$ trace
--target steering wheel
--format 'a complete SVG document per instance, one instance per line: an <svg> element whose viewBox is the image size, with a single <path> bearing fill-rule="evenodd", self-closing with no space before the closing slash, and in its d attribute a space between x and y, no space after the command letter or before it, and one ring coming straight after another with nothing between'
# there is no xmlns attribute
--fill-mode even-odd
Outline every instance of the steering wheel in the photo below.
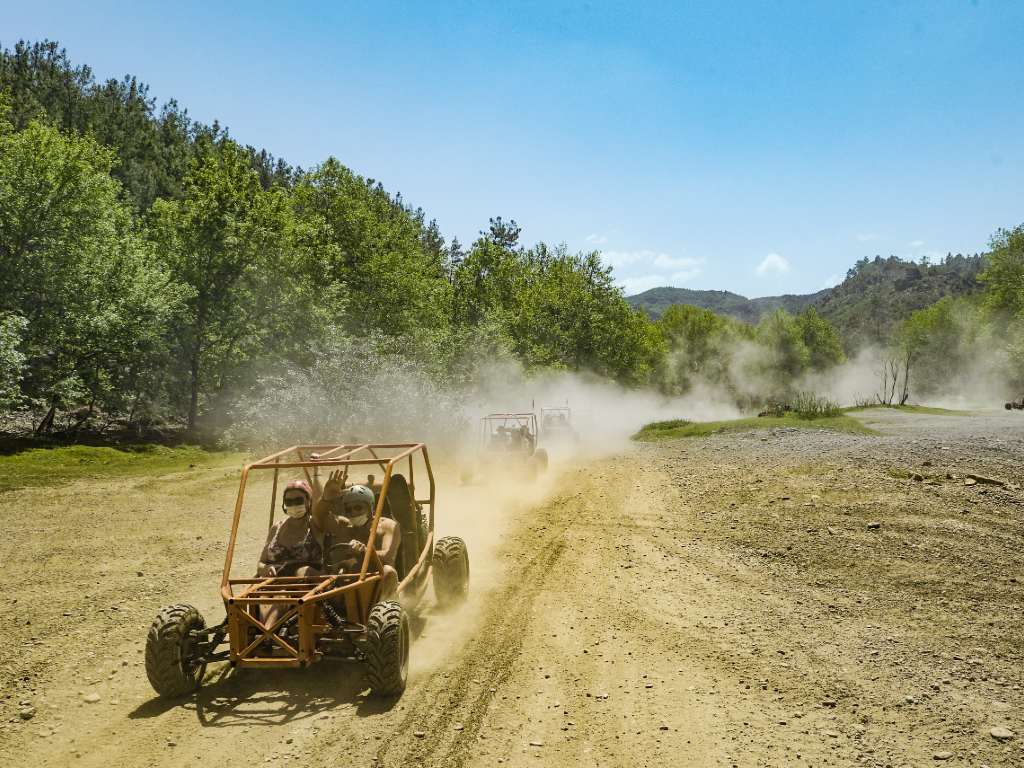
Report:
<svg viewBox="0 0 1024 768"><path fill-rule="evenodd" d="M332 571L339 573L348 572L341 567L352 563L352 570L357 570L365 554L366 546L360 542L354 545L351 541L332 545L328 551L327 562Z"/></svg>

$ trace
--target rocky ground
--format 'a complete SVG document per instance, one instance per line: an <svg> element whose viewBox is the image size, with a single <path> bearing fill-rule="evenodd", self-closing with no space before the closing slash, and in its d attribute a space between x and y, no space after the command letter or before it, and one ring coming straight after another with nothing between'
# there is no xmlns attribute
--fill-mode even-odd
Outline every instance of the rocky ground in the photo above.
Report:
<svg viewBox="0 0 1024 768"><path fill-rule="evenodd" d="M459 766L494 765L811 766L1024 765L1024 651L1021 646L1024 416L1016 413L945 417L871 410L858 416L882 434L866 436L807 431L754 432L638 446L614 457L564 463L536 488L440 486L442 533L465 533L474 565L474 598L458 615L428 615L413 650L414 670L408 691L397 703L366 699L356 668L321 665L314 672L237 673L212 668L201 692L180 702L154 699L141 666L145 630L161 604L185 599L216 621L218 577L237 475L219 468L156 477L90 481L5 494L0 545L0 620L7 641L0 648L0 761L5 765L272 765ZM265 520L254 518L242 533L253 559Z"/></svg>

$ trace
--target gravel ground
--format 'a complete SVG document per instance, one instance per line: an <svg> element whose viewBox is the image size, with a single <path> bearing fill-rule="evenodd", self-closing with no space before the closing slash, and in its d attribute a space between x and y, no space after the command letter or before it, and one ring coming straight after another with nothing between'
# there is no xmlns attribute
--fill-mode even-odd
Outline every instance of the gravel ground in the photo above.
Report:
<svg viewBox="0 0 1024 768"><path fill-rule="evenodd" d="M941 417L871 410L858 416L882 434L868 437L809 430L758 431L641 445L614 457L560 464L536 487L501 483L464 489L442 479L439 491L441 534L460 533L468 539L475 577L470 604L457 615L427 614L414 646L410 687L397 703L367 699L357 668L320 665L316 672L238 673L213 668L198 694L172 703L155 699L139 664L146 628L160 605L185 600L218 619L217 582L237 474L219 469L9 492L0 511L0 588L6 644L0 647L0 764L16 766L293 765L436 766L808 766L1024 766L1024 679L1021 644L1024 417L1020 412ZM245 527L242 557L255 559L265 522L263 510Z"/></svg>

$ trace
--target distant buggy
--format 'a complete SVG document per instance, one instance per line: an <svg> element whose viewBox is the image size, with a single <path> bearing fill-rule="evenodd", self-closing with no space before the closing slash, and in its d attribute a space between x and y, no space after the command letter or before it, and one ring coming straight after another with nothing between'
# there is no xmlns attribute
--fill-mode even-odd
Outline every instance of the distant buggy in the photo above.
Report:
<svg viewBox="0 0 1024 768"><path fill-rule="evenodd" d="M475 464L461 472L461 478L464 483L472 482L479 474L511 473L531 481L548 468L548 451L537 445L540 436L536 414L532 412L516 413L491 413L481 418Z"/></svg>
<svg viewBox="0 0 1024 768"><path fill-rule="evenodd" d="M572 410L567 406L562 407L542 407L540 418L541 433L546 445L557 444L575 444L579 442L579 436L573 424L573 417Z"/></svg>

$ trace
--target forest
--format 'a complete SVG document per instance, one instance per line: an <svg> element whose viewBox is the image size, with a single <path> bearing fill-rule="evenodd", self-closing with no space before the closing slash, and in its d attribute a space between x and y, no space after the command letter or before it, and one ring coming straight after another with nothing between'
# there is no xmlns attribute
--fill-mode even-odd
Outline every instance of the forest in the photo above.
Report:
<svg viewBox="0 0 1024 768"><path fill-rule="evenodd" d="M437 222L374 179L358 176L333 156L306 170L237 140L219 124L198 122L173 100L159 105L135 76L99 81L88 67L74 63L58 43L46 41L0 49L0 276L6 287L0 312L0 401L7 431L28 430L38 435L110 430L175 430L217 438L289 387L372 385L379 375L407 379L442 400L472 390L498 365L513 366L527 376L565 370L675 396L710 384L747 406L789 393L810 375L838 367L870 342L899 364L916 397L939 390L951 364L976 368L979 349L992 353L992 369L1013 388L1024 384L1024 346L1018 341L1024 317L1024 228L996 231L990 252L971 261L968 283L951 278L903 310L890 296L859 303L843 299L872 274L870 261L854 266L834 300L843 310L811 306L795 315L778 308L751 324L688 305L671 306L656 320L629 304L598 251L572 252L561 244L523 243L516 220L494 216L471 244L445 237Z"/></svg>

